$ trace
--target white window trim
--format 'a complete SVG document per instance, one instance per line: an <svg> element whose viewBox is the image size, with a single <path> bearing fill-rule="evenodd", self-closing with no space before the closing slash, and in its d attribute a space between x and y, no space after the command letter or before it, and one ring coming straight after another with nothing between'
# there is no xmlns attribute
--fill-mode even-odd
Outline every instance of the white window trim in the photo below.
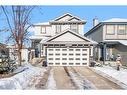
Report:
<svg viewBox="0 0 127 95"><path fill-rule="evenodd" d="M45 26L41 26L41 34L46 34L46 29L46 27ZM42 31L42 28L45 28L44 30L45 30L45 32Z"/></svg>
<svg viewBox="0 0 127 95"><path fill-rule="evenodd" d="M78 24L71 24L70 26L70 30L74 31L74 32L78 32ZM74 26L75 26L75 27L74 28ZM76 30L77 31L75 31L75 30Z"/></svg>
<svg viewBox="0 0 127 95"><path fill-rule="evenodd" d="M115 33L115 25L110 25L106 25L106 34L109 35L114 35ZM108 28L108 26L112 27L111 26L113 27L113 30L109 32L113 32L111 33L109 33Z"/></svg>
<svg viewBox="0 0 127 95"><path fill-rule="evenodd" d="M120 35L125 35L126 33L126 25L118 25L117 30L117 34ZM120 33L120 30L123 30L119 28L121 27L119 26L124 26L124 32L122 33Z"/></svg>
<svg viewBox="0 0 127 95"><path fill-rule="evenodd" d="M61 31L61 25L56 25L56 33L60 33ZM59 26L60 29L58 29Z"/></svg>

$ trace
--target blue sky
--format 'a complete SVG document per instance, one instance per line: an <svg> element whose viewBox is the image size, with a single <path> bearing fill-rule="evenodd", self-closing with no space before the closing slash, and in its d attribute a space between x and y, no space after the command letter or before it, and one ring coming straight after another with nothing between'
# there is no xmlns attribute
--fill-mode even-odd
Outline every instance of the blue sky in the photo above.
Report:
<svg viewBox="0 0 127 95"><path fill-rule="evenodd" d="M55 18L60 16L64 14L65 13L70 13L79 17L87 21L87 22L84 28L85 32L84 33L88 31L88 30L92 28L92 24L93 18L97 17L100 21L101 21L113 18L127 18L127 6L90 6L86 5L82 6L59 6L61 5L53 6L48 6L44 5L46 6L40 6L34 9L31 16L31 23L47 22L47 21L55 19ZM5 38L6 40L6 35L5 35L2 33L0 33L0 35L3 37L0 37L0 42L4 42ZM0 23L2 26L6 26L5 23L6 22L0 22ZM1 20L3 18L1 17L0 17Z"/></svg>
<svg viewBox="0 0 127 95"><path fill-rule="evenodd" d="M43 6L39 9L38 7L36 10L34 10L36 14L34 14L32 15L33 19L32 22L36 23L37 22L45 22L53 19L57 17L62 15L67 12L75 15L78 16L83 19L87 21L86 25L85 26L85 32L87 32L92 26L93 17L94 18L96 17L101 21L113 18L127 18L127 6ZM40 12L41 10L41 14Z"/></svg>

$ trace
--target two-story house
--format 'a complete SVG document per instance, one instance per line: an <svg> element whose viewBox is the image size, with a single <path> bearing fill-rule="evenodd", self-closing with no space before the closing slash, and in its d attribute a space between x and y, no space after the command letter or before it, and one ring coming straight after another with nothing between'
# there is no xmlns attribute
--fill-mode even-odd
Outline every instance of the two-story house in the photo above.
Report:
<svg viewBox="0 0 127 95"><path fill-rule="evenodd" d="M86 21L76 16L74 16L68 13L65 14L55 19L48 22L34 24L34 30L35 34L29 38L32 40L32 46L35 50L35 57L41 57L45 56L47 61L48 65L53 66L82 66L80 65L84 66L89 65L90 55L92 56L92 45L97 43L83 36L84 34L84 26L86 23Z"/></svg>
<svg viewBox="0 0 127 95"><path fill-rule="evenodd" d="M98 42L99 43L97 47L99 47L95 49L95 55L96 59L107 60L114 60L114 62L118 54L121 55L122 59L122 62L124 65L127 64L127 19L113 18L114 19L110 19L105 21L99 22L98 19L94 19L93 23L94 25L92 29L88 31L85 35L86 36L91 39Z"/></svg>

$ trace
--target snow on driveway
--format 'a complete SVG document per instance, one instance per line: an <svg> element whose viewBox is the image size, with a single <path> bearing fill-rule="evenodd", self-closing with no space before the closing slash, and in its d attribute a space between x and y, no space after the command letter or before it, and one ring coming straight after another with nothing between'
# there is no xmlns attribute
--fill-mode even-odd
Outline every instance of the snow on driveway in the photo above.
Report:
<svg viewBox="0 0 127 95"><path fill-rule="evenodd" d="M82 90L91 89L96 89L96 87L88 80L84 77L78 72L73 68L72 69L72 66L70 70L68 70L71 77L74 82L78 88Z"/></svg>
<svg viewBox="0 0 127 95"><path fill-rule="evenodd" d="M127 89L127 69L122 69L122 67L120 71L118 71L114 68L109 66L104 66L102 67L97 67L93 68L95 71L103 76L105 75L103 74L105 74L115 79L115 80L119 80L118 81L125 84L124 87L125 88Z"/></svg>
<svg viewBox="0 0 127 95"><path fill-rule="evenodd" d="M46 70L41 68L35 67L29 64L27 64L21 68L20 67L17 71L14 72L20 72L20 73L17 74L9 78L0 79L0 89L24 89L28 87L26 86L28 86L30 81L31 81L32 78L45 72ZM24 68L25 68L23 72L22 72L19 71L23 70L21 69Z"/></svg>
<svg viewBox="0 0 127 95"><path fill-rule="evenodd" d="M53 74L54 72L53 68L52 70L51 68L48 80L46 85L48 90L49 89L55 90L56 88L56 82L55 82Z"/></svg>

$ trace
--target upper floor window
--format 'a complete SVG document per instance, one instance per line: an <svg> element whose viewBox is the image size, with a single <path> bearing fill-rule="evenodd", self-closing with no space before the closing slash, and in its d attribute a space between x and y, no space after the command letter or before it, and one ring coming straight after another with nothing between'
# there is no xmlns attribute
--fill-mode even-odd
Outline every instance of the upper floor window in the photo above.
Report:
<svg viewBox="0 0 127 95"><path fill-rule="evenodd" d="M61 31L61 25L56 25L56 33L62 32Z"/></svg>
<svg viewBox="0 0 127 95"><path fill-rule="evenodd" d="M113 25L108 25L107 24L106 29L107 34L111 34L109 35L115 34L115 26Z"/></svg>
<svg viewBox="0 0 127 95"><path fill-rule="evenodd" d="M46 27L43 27L42 25L41 30L41 34L45 34L46 32Z"/></svg>
<svg viewBox="0 0 127 95"><path fill-rule="evenodd" d="M70 24L70 29L75 32L78 32L78 25L74 24L72 24L71 26Z"/></svg>
<svg viewBox="0 0 127 95"><path fill-rule="evenodd" d="M126 33L126 26L124 25L118 25L118 34L123 35Z"/></svg>

